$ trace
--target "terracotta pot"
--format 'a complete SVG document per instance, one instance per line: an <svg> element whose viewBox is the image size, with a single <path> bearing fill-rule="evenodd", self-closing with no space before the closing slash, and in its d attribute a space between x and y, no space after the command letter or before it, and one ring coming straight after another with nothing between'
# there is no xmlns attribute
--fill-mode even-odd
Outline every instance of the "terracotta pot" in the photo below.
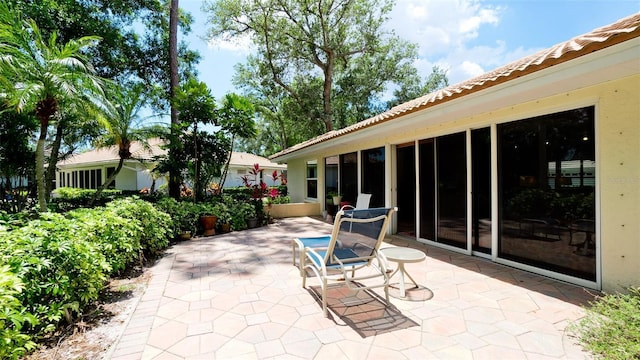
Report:
<svg viewBox="0 0 640 360"><path fill-rule="evenodd" d="M200 222L204 230L203 232L203 236L210 236L215 235L215 228L217 221L217 217L215 216L210 215L200 216Z"/></svg>

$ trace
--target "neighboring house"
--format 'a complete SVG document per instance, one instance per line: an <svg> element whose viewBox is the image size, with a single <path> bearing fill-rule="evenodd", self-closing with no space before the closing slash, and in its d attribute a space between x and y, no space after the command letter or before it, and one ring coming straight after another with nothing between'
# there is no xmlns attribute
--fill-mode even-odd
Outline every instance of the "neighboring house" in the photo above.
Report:
<svg viewBox="0 0 640 360"><path fill-rule="evenodd" d="M88 151L71 157L57 164L56 187L69 187L95 189L102 184L115 169L119 161L117 147L112 147ZM160 148L161 142L158 138L149 141L151 146L149 150L144 149L139 143L135 142L131 145L132 159L125 161L123 167L110 187L122 190L140 190L146 188L151 188L153 181L151 170L155 167L154 156L166 154L166 150ZM233 152L226 181L225 187L243 186L241 176L247 174L256 162L264 171L264 176L268 177L275 170L286 173L286 165L281 165L274 163L263 157L241 152ZM155 180L155 189L168 182L163 176ZM273 185L266 178L267 185Z"/></svg>
<svg viewBox="0 0 640 360"><path fill-rule="evenodd" d="M68 187L90 189L97 189L115 170L119 162L118 149L116 145L111 147L96 149L73 155L57 164L56 187ZM153 157L166 154L166 150L160 149L161 139L150 139L150 149L144 149L138 141L131 144L132 158L125 161L121 170L116 177L110 188L133 191L151 187L153 182L151 171L154 166ZM155 189L167 182L164 178L158 178L155 183Z"/></svg>
<svg viewBox="0 0 640 360"><path fill-rule="evenodd" d="M640 284L640 111L640 13L506 65L483 75L407 102L378 115L343 129L329 132L273 155L270 160L288 164L288 190L293 202L318 202L329 212L336 210L326 199L329 192L340 191L343 200L354 201L358 193L371 193L371 207L397 206L399 210L389 231L411 239L595 289L617 290L621 287ZM518 279L503 278L512 283Z"/></svg>
<svg viewBox="0 0 640 360"><path fill-rule="evenodd" d="M242 179L245 175L251 180L253 180L249 174L250 170L254 167L254 164L258 164L262 172L263 181L270 186L282 184L279 178L275 183L272 179L273 172L276 171L279 177L282 173L286 180L287 166L285 165L275 163L266 158L248 153L242 152L232 152L228 173L223 187L232 187L245 186Z"/></svg>

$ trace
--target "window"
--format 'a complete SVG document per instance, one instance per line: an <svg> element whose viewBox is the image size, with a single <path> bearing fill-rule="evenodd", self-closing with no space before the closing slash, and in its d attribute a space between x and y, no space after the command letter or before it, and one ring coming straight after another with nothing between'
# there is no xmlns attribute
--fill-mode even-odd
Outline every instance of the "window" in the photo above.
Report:
<svg viewBox="0 0 640 360"><path fill-rule="evenodd" d="M342 154L339 157L339 191L342 196L342 200L355 204L357 199L358 192L357 177L358 179L357 156L357 152Z"/></svg>
<svg viewBox="0 0 640 360"><path fill-rule="evenodd" d="M370 207L385 207L385 148L381 147L362 151L362 181L361 192L371 194Z"/></svg>
<svg viewBox="0 0 640 360"><path fill-rule="evenodd" d="M317 198L317 161L311 161L307 162L306 169L306 197L313 199Z"/></svg>
<svg viewBox="0 0 640 360"><path fill-rule="evenodd" d="M108 167L106 170L106 178L109 178L115 171L115 167ZM108 186L107 188L111 189L115 189L116 187L116 179L114 179Z"/></svg>
<svg viewBox="0 0 640 360"><path fill-rule="evenodd" d="M332 199L327 203L326 199L330 199L328 194L339 193L339 186L338 182L339 172L339 156L333 156L325 158L325 208L328 208L328 204L333 204Z"/></svg>
<svg viewBox="0 0 640 360"><path fill-rule="evenodd" d="M595 164L594 107L587 107L498 125L499 223L499 257L593 281L596 279L595 236Z"/></svg>

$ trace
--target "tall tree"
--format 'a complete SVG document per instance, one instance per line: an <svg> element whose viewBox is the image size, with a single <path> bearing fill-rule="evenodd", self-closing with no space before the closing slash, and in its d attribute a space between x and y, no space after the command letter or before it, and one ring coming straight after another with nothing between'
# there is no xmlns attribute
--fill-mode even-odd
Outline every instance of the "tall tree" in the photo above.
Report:
<svg viewBox="0 0 640 360"><path fill-rule="evenodd" d="M253 104L247 98L231 93L226 95L222 103L222 107L218 111L216 124L220 126L222 131L230 138L230 143L226 155L227 157L222 172L220 176L219 187L223 188L226 179L236 138L246 139L250 139L256 136L256 126L253 118L255 113Z"/></svg>
<svg viewBox="0 0 640 360"><path fill-rule="evenodd" d="M341 1L319 0L266 0L262 1L242 0L219 0L208 2L205 8L209 13L210 26L209 37L228 40L248 36L256 47L255 53L250 56L242 79L257 79L263 106L277 99L280 108L284 105L288 106L289 115L295 114L295 122L307 119L321 123L326 131L352 124L371 115L380 99L391 86L401 87L404 82L419 77L413 63L417 56L416 46L400 39L391 31L385 30L384 25L393 6L393 0L345 0ZM281 96L274 87L279 88L285 96ZM317 128L313 125L307 124L308 128Z"/></svg>
<svg viewBox="0 0 640 360"><path fill-rule="evenodd" d="M7 92L7 103L18 112L32 112L40 123L40 127L36 150L36 179L38 191L38 203L41 211L46 211L46 195L44 167L44 151L49 122L58 114L60 102L90 102L103 95L102 88L105 80L96 75L84 52L97 44L98 37L83 37L77 40L70 40L62 45L58 43L57 33L53 32L46 42L34 20L24 20L19 12L2 3L0 7L0 45L3 55L0 59L0 76ZM9 83L14 85L10 87L5 85Z"/></svg>
<svg viewBox="0 0 640 360"><path fill-rule="evenodd" d="M102 133L93 143L98 148L117 146L119 162L112 174L99 186L92 199L92 203L99 197L103 190L112 183L121 170L126 160L132 159L131 145L136 141L145 149L150 149L148 139L158 136L161 132L161 127L142 123L144 118L139 115L145 103L143 88L140 84L128 89L114 86L109 92L111 98L102 114L98 117L98 121L101 126Z"/></svg>
<svg viewBox="0 0 640 360"><path fill-rule="evenodd" d="M178 45L177 36L178 22L179 0L170 0L169 19L169 62L170 82L169 89L171 133L178 131L177 126L179 125L178 112L175 102L175 96L179 88L178 65ZM177 169L170 169L169 174L169 182L168 186L169 194L172 198L179 199L180 193L178 179ZM169 157L174 156L173 147L169 148Z"/></svg>

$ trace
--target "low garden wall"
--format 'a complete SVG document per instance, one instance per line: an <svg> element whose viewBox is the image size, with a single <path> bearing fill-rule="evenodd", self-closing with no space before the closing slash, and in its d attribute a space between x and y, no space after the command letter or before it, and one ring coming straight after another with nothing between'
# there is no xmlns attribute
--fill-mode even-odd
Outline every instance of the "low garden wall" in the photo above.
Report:
<svg viewBox="0 0 640 360"><path fill-rule="evenodd" d="M320 203L288 203L284 204L271 204L270 215L274 218L298 217L305 216L320 216L322 213ZM269 210L265 206L265 213Z"/></svg>

